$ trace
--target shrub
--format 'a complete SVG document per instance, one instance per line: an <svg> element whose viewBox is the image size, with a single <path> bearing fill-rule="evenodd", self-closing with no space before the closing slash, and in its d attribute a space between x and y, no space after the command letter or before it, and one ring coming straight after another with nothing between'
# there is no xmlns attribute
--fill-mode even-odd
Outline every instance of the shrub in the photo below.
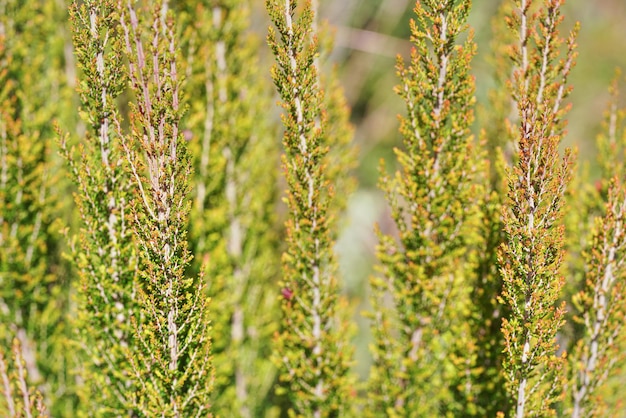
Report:
<svg viewBox="0 0 626 418"><path fill-rule="evenodd" d="M243 0L185 1L76 1L69 9L78 79L76 99L69 94L74 63L55 19L65 13L53 2L0 0L0 367L2 416L272 417L417 416L606 416L620 405L611 390L624 363L625 259L624 110L620 109L619 75L610 88L611 100L597 146L599 180L591 182L590 169L574 170L575 152L561 149L566 132L570 78L577 56L578 25L562 36L564 0L503 0L493 22L492 64L495 82L485 107L476 110L476 81L471 69L478 43L468 23L471 0L418 0L409 23L411 55L397 60L401 145L394 149L395 161L380 164L380 186L389 208L390 218L376 227L378 270L370 279L371 371L360 382L354 371L353 308L342 289L335 245L355 181L356 151L346 96L335 68L328 68L334 39L316 1L266 0L271 70L252 31L254 3ZM273 116L271 80L279 99L280 124ZM58 164L52 151L57 146L66 164ZM72 186L75 207L62 192Z"/></svg>

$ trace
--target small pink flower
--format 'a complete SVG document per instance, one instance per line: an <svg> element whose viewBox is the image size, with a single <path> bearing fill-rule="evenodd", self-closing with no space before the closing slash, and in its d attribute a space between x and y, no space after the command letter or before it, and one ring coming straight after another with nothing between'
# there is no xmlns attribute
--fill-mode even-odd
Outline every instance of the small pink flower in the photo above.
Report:
<svg viewBox="0 0 626 418"><path fill-rule="evenodd" d="M282 296L287 300L291 300L294 294L294 292L290 289L286 287L281 290L281 292Z"/></svg>

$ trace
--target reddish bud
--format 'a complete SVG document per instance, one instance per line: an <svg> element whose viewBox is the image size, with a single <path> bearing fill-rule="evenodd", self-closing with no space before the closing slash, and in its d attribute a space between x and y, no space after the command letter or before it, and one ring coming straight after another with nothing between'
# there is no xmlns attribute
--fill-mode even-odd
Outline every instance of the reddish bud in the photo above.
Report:
<svg viewBox="0 0 626 418"><path fill-rule="evenodd" d="M603 186L602 181L600 180L596 180L595 183L595 187L597 191L598 192L602 192Z"/></svg>
<svg viewBox="0 0 626 418"><path fill-rule="evenodd" d="M291 289L284 287L281 291L282 296L287 300L291 300L294 294L294 293Z"/></svg>

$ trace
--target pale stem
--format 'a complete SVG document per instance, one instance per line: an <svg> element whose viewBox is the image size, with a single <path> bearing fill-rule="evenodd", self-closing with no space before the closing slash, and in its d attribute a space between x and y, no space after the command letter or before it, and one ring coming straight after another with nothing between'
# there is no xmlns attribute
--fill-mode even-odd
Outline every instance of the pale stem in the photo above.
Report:
<svg viewBox="0 0 626 418"><path fill-rule="evenodd" d="M24 368L24 361L21 353L19 344L14 344L13 348L15 359L15 364L17 368L18 373L17 378L19 388L23 398L23 403L24 411L26 418L32 418L31 404L28 385L26 381L26 371Z"/></svg>
<svg viewBox="0 0 626 418"><path fill-rule="evenodd" d="M16 412L15 403L13 396L10 379L8 372L8 365L6 360L4 356L4 353L0 352L0 376L2 376L3 385L4 393L5 400L11 417L16 416Z"/></svg>

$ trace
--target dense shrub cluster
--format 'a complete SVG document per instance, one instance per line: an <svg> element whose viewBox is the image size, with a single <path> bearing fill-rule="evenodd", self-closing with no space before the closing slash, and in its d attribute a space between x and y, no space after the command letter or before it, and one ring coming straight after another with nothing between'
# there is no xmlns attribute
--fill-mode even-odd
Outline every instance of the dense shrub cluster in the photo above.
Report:
<svg viewBox="0 0 626 418"><path fill-rule="evenodd" d="M493 69L496 82L487 105L476 119L476 81L471 70L477 46L468 24L471 0L417 0L410 26L411 56L397 59L397 97L405 104L399 128L402 141L391 169L381 162L379 184L390 209L387 225L376 226L378 270L370 279L371 368L365 381L354 373L353 308L342 292L336 252L338 221L356 184L351 176L356 163L349 112L337 75L326 66L332 46L331 30L318 17L318 1L265 0L270 26L267 42L276 64L265 72L260 64L259 43L250 33L251 3L247 0L76 0L68 9L54 1L0 0L0 415L11 417L127 416L132 417L266 417L605 416L618 413L620 405L613 389L623 367L626 261L625 109L620 108L619 75L612 87L604 128L597 142L600 179L592 183L588 171L575 170L576 152L561 147L566 131L571 72L576 63L578 24L564 32L563 0L503 0L494 23ZM282 113L279 123L268 110L276 93Z"/></svg>

